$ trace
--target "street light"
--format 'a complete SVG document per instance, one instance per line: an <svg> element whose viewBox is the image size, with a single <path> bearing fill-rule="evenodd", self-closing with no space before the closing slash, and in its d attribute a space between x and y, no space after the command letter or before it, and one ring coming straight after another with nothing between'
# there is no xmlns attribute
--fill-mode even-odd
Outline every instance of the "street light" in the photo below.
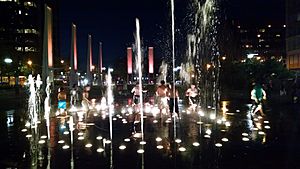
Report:
<svg viewBox="0 0 300 169"><path fill-rule="evenodd" d="M12 63L12 59L8 58L6 58L5 57L4 62L8 64Z"/></svg>
<svg viewBox="0 0 300 169"><path fill-rule="evenodd" d="M28 60L27 63L30 67L32 65L32 61L30 60Z"/></svg>
<svg viewBox="0 0 300 169"><path fill-rule="evenodd" d="M64 62L64 60L59 61L61 62L62 65Z"/></svg>
<svg viewBox="0 0 300 169"><path fill-rule="evenodd" d="M247 54L247 58L250 59L254 58L252 57L259 55L257 54Z"/></svg>

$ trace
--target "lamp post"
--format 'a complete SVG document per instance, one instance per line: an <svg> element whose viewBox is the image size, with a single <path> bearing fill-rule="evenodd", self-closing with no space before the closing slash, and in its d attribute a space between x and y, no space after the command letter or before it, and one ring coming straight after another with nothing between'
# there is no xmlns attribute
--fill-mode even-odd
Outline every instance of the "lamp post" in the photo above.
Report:
<svg viewBox="0 0 300 169"><path fill-rule="evenodd" d="M8 70L7 65L11 64L13 62L11 58L5 58L4 61L6 69L6 71L8 75L8 84L10 84L10 76ZM2 82L2 78L1 76L1 80Z"/></svg>
<svg viewBox="0 0 300 169"><path fill-rule="evenodd" d="M27 63L30 68L31 75L32 73L33 75L32 64L33 64L31 60L28 60Z"/></svg>

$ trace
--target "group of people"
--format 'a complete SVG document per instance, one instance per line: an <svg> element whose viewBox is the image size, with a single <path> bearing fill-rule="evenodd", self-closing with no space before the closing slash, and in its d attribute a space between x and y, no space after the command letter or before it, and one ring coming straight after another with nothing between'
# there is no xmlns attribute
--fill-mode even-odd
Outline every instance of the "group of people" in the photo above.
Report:
<svg viewBox="0 0 300 169"><path fill-rule="evenodd" d="M179 118L179 108L178 106L179 94L178 90L172 82L167 85L165 81L163 80L162 80L156 90L155 93L156 98L158 106L160 110L160 114L162 117L162 114L170 112L171 116L175 113L174 115L177 115ZM198 91L195 85L192 84L190 88L185 92L189 105L196 107L198 99ZM138 83L132 90L133 96L133 101L134 105L138 105L140 102L140 90L142 90L139 85Z"/></svg>
<svg viewBox="0 0 300 169"><path fill-rule="evenodd" d="M58 96L57 94L58 104L58 109L59 109L61 114L66 112L67 104L67 92L66 92L64 87L60 87L58 90ZM70 91L70 105L73 106L77 106L79 103L79 90L76 84L75 83L72 87L72 88ZM88 85L86 86L85 86L82 92L82 99L81 104L85 110L88 110L89 104L91 104L91 100L90 102L89 97L90 86Z"/></svg>

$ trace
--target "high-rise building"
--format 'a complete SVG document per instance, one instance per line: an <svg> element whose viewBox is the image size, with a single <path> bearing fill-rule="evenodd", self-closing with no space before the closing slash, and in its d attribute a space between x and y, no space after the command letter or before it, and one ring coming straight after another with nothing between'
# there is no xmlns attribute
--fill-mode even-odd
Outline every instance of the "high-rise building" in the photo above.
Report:
<svg viewBox="0 0 300 169"><path fill-rule="evenodd" d="M279 61L283 61L285 58L285 25L283 24L268 24L259 26L257 25L253 26L237 25L237 29L239 33L240 38L241 52L244 57L245 57L249 54L257 54L258 58L262 60L262 61L266 59L275 59Z"/></svg>
<svg viewBox="0 0 300 169"><path fill-rule="evenodd" d="M287 57L286 62L288 70L289 69L300 69L300 1L298 0L286 0L286 27L287 25L286 34L286 43Z"/></svg>
<svg viewBox="0 0 300 169"><path fill-rule="evenodd" d="M42 43L41 39L42 34L41 27L42 22L41 9L42 5L39 0L24 1L22 0L0 0L0 54L1 58L6 57L12 58L13 62L25 62L29 59L31 59L33 63L39 63L41 60L41 51Z"/></svg>
<svg viewBox="0 0 300 169"><path fill-rule="evenodd" d="M16 72L13 76L23 75L22 66L26 65L30 59L31 67L37 71L34 73L40 73L42 65L42 58L44 15L44 5L46 4L52 8L53 18L53 38L54 58L58 55L59 50L58 46L58 12L58 2L49 0L0 0L0 65L2 64L4 58L11 58L13 62L12 66L12 70Z"/></svg>

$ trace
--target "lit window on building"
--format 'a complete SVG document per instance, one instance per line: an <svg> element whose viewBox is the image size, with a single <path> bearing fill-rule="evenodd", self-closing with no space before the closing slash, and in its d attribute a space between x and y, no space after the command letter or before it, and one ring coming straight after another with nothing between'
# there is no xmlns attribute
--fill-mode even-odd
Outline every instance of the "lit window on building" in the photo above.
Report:
<svg viewBox="0 0 300 169"><path fill-rule="evenodd" d="M244 29L242 29L241 28L240 33L247 33L248 31Z"/></svg>
<svg viewBox="0 0 300 169"><path fill-rule="evenodd" d="M260 35L259 33L257 36L258 38L262 36Z"/></svg>
<svg viewBox="0 0 300 169"><path fill-rule="evenodd" d="M24 29L24 33L30 33L37 34L37 33L36 29Z"/></svg>
<svg viewBox="0 0 300 169"><path fill-rule="evenodd" d="M262 39L259 39L259 43L264 42L266 40Z"/></svg>
<svg viewBox="0 0 300 169"><path fill-rule="evenodd" d="M12 2L12 0L0 0L0 2Z"/></svg>
<svg viewBox="0 0 300 169"><path fill-rule="evenodd" d="M276 34L276 37L281 37L281 35L280 34Z"/></svg>
<svg viewBox="0 0 300 169"><path fill-rule="evenodd" d="M27 7L34 7L36 5L32 2L24 2L24 6Z"/></svg>
<svg viewBox="0 0 300 169"><path fill-rule="evenodd" d="M18 12L21 16L22 12L20 9Z"/></svg>
<svg viewBox="0 0 300 169"><path fill-rule="evenodd" d="M266 48L269 48L271 46L269 45L265 45Z"/></svg>
<svg viewBox="0 0 300 169"><path fill-rule="evenodd" d="M36 48L34 47L25 47L25 52L35 52L36 50Z"/></svg>
<svg viewBox="0 0 300 169"><path fill-rule="evenodd" d="M15 50L18 51L23 51L22 48L23 47L15 47Z"/></svg>
<svg viewBox="0 0 300 169"><path fill-rule="evenodd" d="M16 32L19 33L23 33L23 29L16 29Z"/></svg>
<svg viewBox="0 0 300 169"><path fill-rule="evenodd" d="M265 29L259 29L259 32L264 33L265 31Z"/></svg>

